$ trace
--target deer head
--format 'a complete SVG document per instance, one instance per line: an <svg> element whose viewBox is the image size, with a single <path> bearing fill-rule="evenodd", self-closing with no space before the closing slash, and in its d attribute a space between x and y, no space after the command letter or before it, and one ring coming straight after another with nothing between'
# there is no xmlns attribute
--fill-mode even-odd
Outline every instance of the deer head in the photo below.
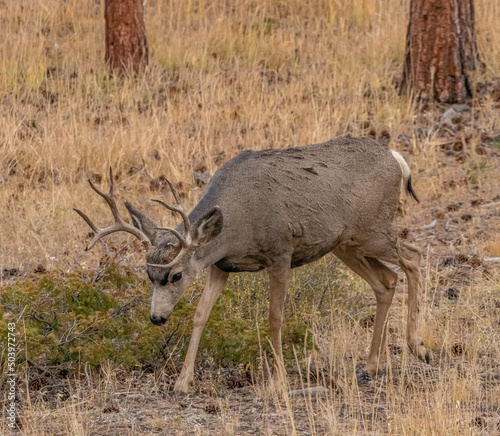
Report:
<svg viewBox="0 0 500 436"><path fill-rule="evenodd" d="M95 226L85 213L77 209L74 209L93 230L94 235L86 250L90 249L103 237L115 232L124 231L132 234L139 239L147 250L147 274L153 285L153 295L150 316L151 321L157 325L164 324L170 316L175 305L198 274L205 266L202 256L198 256L199 250L211 242L222 230L223 220L220 208L216 206L194 223L191 223L181 204L179 196L173 184L163 175L162 179L169 185L178 206L171 206L160 200L153 200L171 211L179 213L184 223L176 229L165 227L160 227L150 218L127 202L125 203L133 222L133 226L124 221L120 215L113 193L113 175L110 167L110 189L108 193L103 193L89 180L90 187L108 203L115 221L112 226L100 229Z"/></svg>

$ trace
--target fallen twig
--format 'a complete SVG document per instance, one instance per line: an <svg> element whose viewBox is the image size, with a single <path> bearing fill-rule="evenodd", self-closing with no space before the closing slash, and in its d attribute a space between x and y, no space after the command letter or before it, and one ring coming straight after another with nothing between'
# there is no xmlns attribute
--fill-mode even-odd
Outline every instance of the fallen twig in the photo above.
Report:
<svg viewBox="0 0 500 436"><path fill-rule="evenodd" d="M496 201L498 202L493 202L481 205L480 204L480 208L486 208L494 206L500 205L500 201Z"/></svg>
<svg viewBox="0 0 500 436"><path fill-rule="evenodd" d="M436 227L437 223L437 220L435 220L430 223L430 224L422 226L421 228L420 226L420 230L424 230L431 229L435 227Z"/></svg>
<svg viewBox="0 0 500 436"><path fill-rule="evenodd" d="M484 257L483 262L500 262L500 257L494 257L490 258L485 258Z"/></svg>

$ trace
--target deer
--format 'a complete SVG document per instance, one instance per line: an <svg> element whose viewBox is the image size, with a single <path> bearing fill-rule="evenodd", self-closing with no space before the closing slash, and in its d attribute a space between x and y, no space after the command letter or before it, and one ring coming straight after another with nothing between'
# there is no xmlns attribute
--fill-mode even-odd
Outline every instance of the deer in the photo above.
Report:
<svg viewBox="0 0 500 436"><path fill-rule="evenodd" d="M192 334L183 366L174 388L174 393L187 393L193 381L195 359L204 326L231 273L268 271L270 292L269 321L274 359L273 377L285 374L282 350L281 331L284 320L284 305L292 269L317 260L330 252L369 284L375 293L376 311L370 348L365 368L368 375L375 376L381 363L386 336L388 311L392 302L399 275L385 263L399 266L407 276L408 294L408 309L406 339L409 349L418 359L429 362L429 355L418 335L418 320L422 281L420 268L421 250L398 237L396 218L403 190L418 201L412 186L409 166L401 155L372 139L347 136L308 146L258 151L245 150L219 168L206 186L199 202L189 214L185 212L174 184L165 177L177 205L172 205L157 199L152 200L181 216L182 222L175 228L161 227L152 219L129 203L124 202L134 225L127 223L121 216L113 195L113 176L110 168L109 193L102 192L89 180L91 188L106 201L114 218L114 224L106 228L98 228L81 210L75 209L95 233L86 250L91 249L101 238L118 231L128 232L140 240L147 250L146 270L153 289L150 316L152 324L162 325L167 322L177 302L202 270L207 269L207 279L194 316Z"/></svg>

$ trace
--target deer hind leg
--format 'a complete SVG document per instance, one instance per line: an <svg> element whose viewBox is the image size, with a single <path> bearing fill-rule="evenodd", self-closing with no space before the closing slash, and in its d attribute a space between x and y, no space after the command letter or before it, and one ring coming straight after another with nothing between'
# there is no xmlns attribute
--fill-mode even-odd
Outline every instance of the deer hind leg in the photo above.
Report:
<svg viewBox="0 0 500 436"><path fill-rule="evenodd" d="M180 392L187 393L194 376L194 364L201 336L205 325L212 309L215 303L220 295L228 277L229 273L222 271L213 265L209 270L204 290L197 307L193 323L193 330L183 367L174 387L174 392Z"/></svg>
<svg viewBox="0 0 500 436"><path fill-rule="evenodd" d="M269 323L271 332L271 341L274 353L274 377L279 378L285 375L285 370L282 351L281 329L284 318L284 305L287 292L290 273L290 267L285 267L280 269L274 269L269 271L270 285Z"/></svg>
<svg viewBox="0 0 500 436"><path fill-rule="evenodd" d="M421 254L419 249L412 245L399 242L397 248L398 255L396 263L403 269L407 277L408 283L408 308L407 331L407 342L411 351L416 357L429 363L429 355L418 336L419 302L421 298L422 280L420 266Z"/></svg>
<svg viewBox="0 0 500 436"><path fill-rule="evenodd" d="M429 362L429 356L422 342L419 338L418 331L419 305L421 297L422 279L420 267L421 254L419 249L412 245L397 240L394 245L388 245L389 248L383 251L376 251L373 253L377 258L399 266L403 269L408 281L408 309L407 332L407 342L410 349L413 354L420 359Z"/></svg>
<svg viewBox="0 0 500 436"><path fill-rule="evenodd" d="M387 325L386 323L388 311L391 305L397 282L397 274L383 264L378 259L363 256L360 252L352 248L347 248L338 248L333 252L336 256L370 285L375 293L377 304L373 336L367 363L366 370L374 376L377 372L381 358L381 352L384 347L386 336Z"/></svg>

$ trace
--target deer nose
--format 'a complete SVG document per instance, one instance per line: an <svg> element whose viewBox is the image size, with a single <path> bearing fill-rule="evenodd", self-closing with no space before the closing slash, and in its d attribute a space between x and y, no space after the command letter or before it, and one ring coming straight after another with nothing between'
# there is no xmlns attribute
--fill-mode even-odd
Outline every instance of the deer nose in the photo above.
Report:
<svg viewBox="0 0 500 436"><path fill-rule="evenodd" d="M165 317L153 315L150 315L150 319L153 324L156 325L163 325L167 320L167 318Z"/></svg>

